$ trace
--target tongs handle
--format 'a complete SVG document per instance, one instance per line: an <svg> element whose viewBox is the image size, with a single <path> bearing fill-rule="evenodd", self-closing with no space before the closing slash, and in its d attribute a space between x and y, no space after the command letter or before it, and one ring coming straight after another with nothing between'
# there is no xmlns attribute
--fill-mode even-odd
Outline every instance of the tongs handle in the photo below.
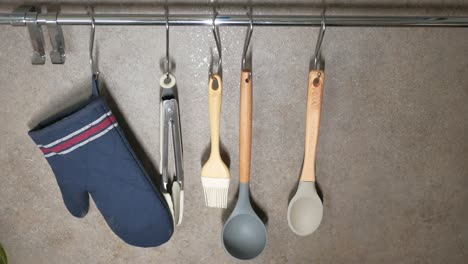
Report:
<svg viewBox="0 0 468 264"><path fill-rule="evenodd" d="M167 109L169 118L168 120L171 125L173 146L174 158L175 172L175 176L172 184L172 198L174 210L174 221L177 226L181 224L183 216L184 193L183 191L184 187L183 180L184 180L183 163L183 156L181 132L180 123L178 101L174 98L167 101L169 106Z"/></svg>
<svg viewBox="0 0 468 264"><path fill-rule="evenodd" d="M175 95L176 94L175 90L176 80L174 75L170 74L168 76L164 76L160 78L161 94L161 151L161 171L163 182L163 195L168 205L173 217L174 224L177 226L181 224L183 216L184 199L183 182L184 177L183 166L183 156L181 131L178 102ZM173 178L169 179L168 167L169 151L169 129L171 129L172 134L175 174ZM167 82L167 77L169 77L169 82ZM169 191L169 186L172 189Z"/></svg>
<svg viewBox="0 0 468 264"><path fill-rule="evenodd" d="M168 162L169 142L169 127L172 133L172 137L175 171L176 180L182 183L183 179L183 154L180 124L179 116L179 112L177 100L173 98L174 99L163 100L163 111L164 111L162 124L163 128L162 135L162 142L163 146L162 153L162 172L163 180L167 182L168 180Z"/></svg>
<svg viewBox="0 0 468 264"><path fill-rule="evenodd" d="M161 137L160 136L161 151L160 156L161 154L161 172L163 184L162 187L163 187L165 192L168 192L168 188L167 184L169 183L168 168L168 154L169 150L168 146L169 136L169 126L167 120L167 113L166 109L167 105L165 100L164 99L161 103L161 107L160 111L161 111L160 119Z"/></svg>
<svg viewBox="0 0 468 264"><path fill-rule="evenodd" d="M172 126L172 133L173 145L175 164L176 175L176 179L182 185L184 177L183 168L183 153L182 142L180 122L179 111L178 101L175 99L171 99L171 107L172 109L170 122ZM183 186L180 187L183 189Z"/></svg>
<svg viewBox="0 0 468 264"><path fill-rule="evenodd" d="M167 76L165 73L160 79L161 94L160 109L160 155L161 161L160 168L160 172L162 176L162 187L164 192L168 192L169 175L168 174L168 157L169 147L168 143L169 139L169 124L171 117L167 110L170 106L170 99L174 98L174 88L176 84L176 79L174 75L170 74Z"/></svg>

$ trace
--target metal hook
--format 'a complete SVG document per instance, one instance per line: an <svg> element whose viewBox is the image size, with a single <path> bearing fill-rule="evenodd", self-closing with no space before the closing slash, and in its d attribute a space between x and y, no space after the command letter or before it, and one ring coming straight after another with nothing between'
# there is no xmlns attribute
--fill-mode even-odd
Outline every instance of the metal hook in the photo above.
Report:
<svg viewBox="0 0 468 264"><path fill-rule="evenodd" d="M321 26L319 34L316 45L314 60L314 64L313 69L318 70L320 65L320 53L324 35L325 33L326 28L325 13L325 8L322 13L322 17Z"/></svg>
<svg viewBox="0 0 468 264"><path fill-rule="evenodd" d="M96 77L96 80L99 74L95 60L93 58L94 41L95 37L95 21L93 13L93 11L90 12L91 22L90 40L89 45L89 58L91 66L91 69L92 75Z"/></svg>
<svg viewBox="0 0 468 264"><path fill-rule="evenodd" d="M247 14L249 18L250 21L248 30L246 34L246 38L245 40L242 58L242 69L246 69L248 67L246 58L253 30L253 21L252 12L252 8L251 6L248 13L247 11Z"/></svg>
<svg viewBox="0 0 468 264"><path fill-rule="evenodd" d="M169 9L167 5L165 7L166 26L166 66L166 80L170 80L170 75L169 77L170 71L170 66L169 47Z"/></svg>
<svg viewBox="0 0 468 264"><path fill-rule="evenodd" d="M216 20L218 13L216 10L217 9L214 9L212 23L212 30L216 44L216 46L218 53L217 69L216 73L219 74L223 73L222 72L222 57L221 40L219 34L219 28L220 27L216 26Z"/></svg>

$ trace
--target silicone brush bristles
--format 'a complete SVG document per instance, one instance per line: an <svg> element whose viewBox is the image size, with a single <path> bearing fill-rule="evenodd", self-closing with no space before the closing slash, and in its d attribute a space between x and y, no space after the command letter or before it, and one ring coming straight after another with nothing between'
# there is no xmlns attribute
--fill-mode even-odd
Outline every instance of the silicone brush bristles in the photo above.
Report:
<svg viewBox="0 0 468 264"><path fill-rule="evenodd" d="M219 178L201 177L204 191L205 202L206 206L210 207L223 208L227 208L227 202L229 185L230 179L228 178Z"/></svg>

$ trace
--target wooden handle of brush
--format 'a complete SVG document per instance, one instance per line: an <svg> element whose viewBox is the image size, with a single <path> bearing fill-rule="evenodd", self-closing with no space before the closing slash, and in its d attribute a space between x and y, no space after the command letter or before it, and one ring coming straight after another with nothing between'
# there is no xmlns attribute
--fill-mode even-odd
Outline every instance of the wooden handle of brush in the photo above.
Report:
<svg viewBox="0 0 468 264"><path fill-rule="evenodd" d="M240 183L248 183L250 179L251 148L252 138L252 83L251 72L247 70L243 70L241 74L240 95L240 129L239 133L240 141L239 150L240 172Z"/></svg>
<svg viewBox="0 0 468 264"><path fill-rule="evenodd" d="M308 93L307 101L306 124L305 149L303 165L301 177L300 181L315 181L315 170L316 154L318 139L322 102L324 82L324 71L311 70L309 74Z"/></svg>
<svg viewBox="0 0 468 264"><path fill-rule="evenodd" d="M211 153L215 155L220 156L219 144L220 138L220 117L222 98L222 81L221 76L217 74L213 74L210 78L209 83L209 105L210 121L211 143Z"/></svg>

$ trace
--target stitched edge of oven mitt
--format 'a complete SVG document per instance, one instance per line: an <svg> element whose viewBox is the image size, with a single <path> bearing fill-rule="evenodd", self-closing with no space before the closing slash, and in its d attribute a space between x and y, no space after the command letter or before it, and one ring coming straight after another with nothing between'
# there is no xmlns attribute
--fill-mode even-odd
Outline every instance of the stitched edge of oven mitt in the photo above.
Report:
<svg viewBox="0 0 468 264"><path fill-rule="evenodd" d="M172 235L174 229L172 217L167 204L159 191L146 173L127 140L110 109L103 99L96 94L97 87L93 87L93 95L89 101L78 110L70 113L57 115L29 132L30 136L45 156L55 175L62 194L65 205L73 216L82 217L87 214L89 206L89 193L107 223L114 233L127 243L135 246L146 247L158 246L168 241Z"/></svg>

